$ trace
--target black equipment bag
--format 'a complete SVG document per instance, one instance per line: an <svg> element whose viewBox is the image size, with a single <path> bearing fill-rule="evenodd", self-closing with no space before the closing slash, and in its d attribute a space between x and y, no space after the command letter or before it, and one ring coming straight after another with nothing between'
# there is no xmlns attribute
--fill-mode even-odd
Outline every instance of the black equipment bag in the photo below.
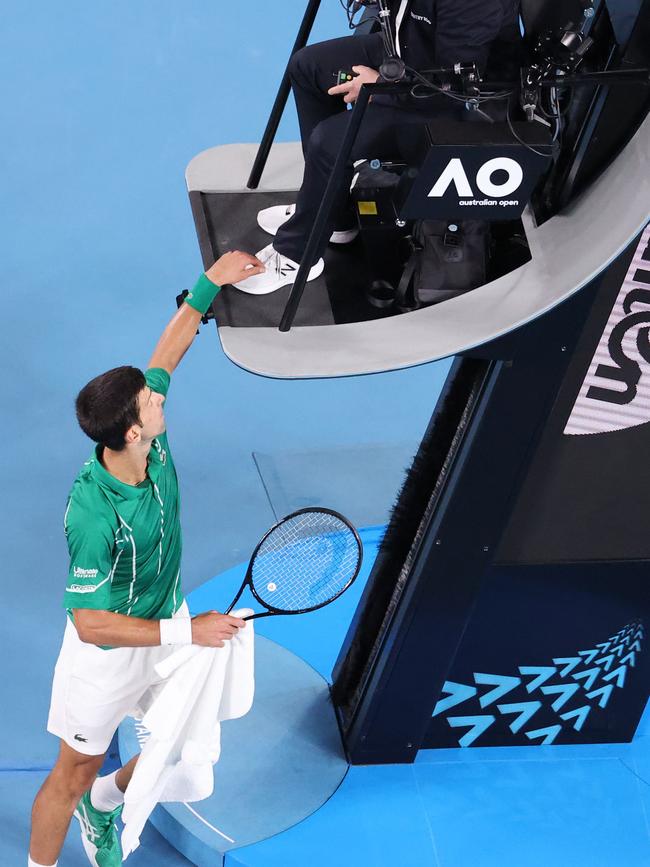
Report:
<svg viewBox="0 0 650 867"><path fill-rule="evenodd" d="M416 223L410 239L412 252L406 263L396 294L395 304L403 311L413 310L450 299L487 283L487 271L489 224L482 221L465 221L461 223L452 223L442 220L423 220Z"/></svg>

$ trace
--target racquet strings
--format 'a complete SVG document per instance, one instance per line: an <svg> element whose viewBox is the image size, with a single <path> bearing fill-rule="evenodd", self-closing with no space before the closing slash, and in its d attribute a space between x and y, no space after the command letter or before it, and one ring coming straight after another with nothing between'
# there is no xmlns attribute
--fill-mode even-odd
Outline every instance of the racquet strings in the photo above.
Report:
<svg viewBox="0 0 650 867"><path fill-rule="evenodd" d="M301 611L323 605L341 593L356 574L361 554L355 534L345 522L335 515L315 511L295 515L278 525L262 543L253 561L251 582L255 592L263 603L277 610L288 611Z"/></svg>

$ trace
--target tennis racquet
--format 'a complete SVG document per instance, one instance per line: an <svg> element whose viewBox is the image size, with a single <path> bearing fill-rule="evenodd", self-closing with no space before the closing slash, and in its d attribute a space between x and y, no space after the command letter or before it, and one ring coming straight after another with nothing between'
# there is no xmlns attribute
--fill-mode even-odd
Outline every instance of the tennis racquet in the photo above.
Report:
<svg viewBox="0 0 650 867"><path fill-rule="evenodd" d="M266 610L243 619L250 620L271 615L303 614L324 607L339 597L352 585L360 570L362 559L362 543L356 530L346 518L334 511L322 508L308 508L294 512L277 523L263 536L252 555L245 578L237 595L225 613L229 614L248 585L254 597Z"/></svg>

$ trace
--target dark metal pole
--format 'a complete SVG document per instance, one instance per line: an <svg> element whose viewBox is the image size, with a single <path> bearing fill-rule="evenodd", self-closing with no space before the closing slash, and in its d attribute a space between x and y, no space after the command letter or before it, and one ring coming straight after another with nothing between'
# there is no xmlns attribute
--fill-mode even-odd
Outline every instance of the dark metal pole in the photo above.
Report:
<svg viewBox="0 0 650 867"><path fill-rule="evenodd" d="M287 68L285 72L272 109L251 173L247 185L249 189L257 189L279 126L290 92L290 81ZM319 8L321 0L309 0L292 52L291 56L307 44Z"/></svg>
<svg viewBox="0 0 650 867"><path fill-rule="evenodd" d="M349 124L338 154L312 229L307 242L298 273L285 308L279 328L281 332L289 331L292 325L307 282L309 272L328 226L328 222L336 196L340 191L346 167L348 165L353 147L370 98L371 90L368 86L362 86L350 118Z"/></svg>
<svg viewBox="0 0 650 867"><path fill-rule="evenodd" d="M605 86L628 85L637 84L646 86L650 85L650 68L631 68L581 73L579 72L574 74L543 80L540 86L549 87L560 87L566 85L574 86L578 85L599 84Z"/></svg>

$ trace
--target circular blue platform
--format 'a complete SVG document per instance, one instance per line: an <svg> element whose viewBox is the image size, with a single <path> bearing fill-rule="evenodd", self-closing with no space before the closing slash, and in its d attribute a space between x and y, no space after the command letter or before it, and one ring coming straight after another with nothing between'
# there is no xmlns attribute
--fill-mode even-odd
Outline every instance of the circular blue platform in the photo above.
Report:
<svg viewBox="0 0 650 867"><path fill-rule="evenodd" d="M226 851L255 843L284 831L318 810L338 788L348 769L327 682L313 668L293 653L257 634L255 648L256 693L252 710L244 718L222 723L222 754L215 770L215 791L209 799L193 804L161 804L150 817L154 827L178 850L199 867L218 865ZM147 733L130 718L119 729L119 745L122 761L126 762L141 749Z"/></svg>

